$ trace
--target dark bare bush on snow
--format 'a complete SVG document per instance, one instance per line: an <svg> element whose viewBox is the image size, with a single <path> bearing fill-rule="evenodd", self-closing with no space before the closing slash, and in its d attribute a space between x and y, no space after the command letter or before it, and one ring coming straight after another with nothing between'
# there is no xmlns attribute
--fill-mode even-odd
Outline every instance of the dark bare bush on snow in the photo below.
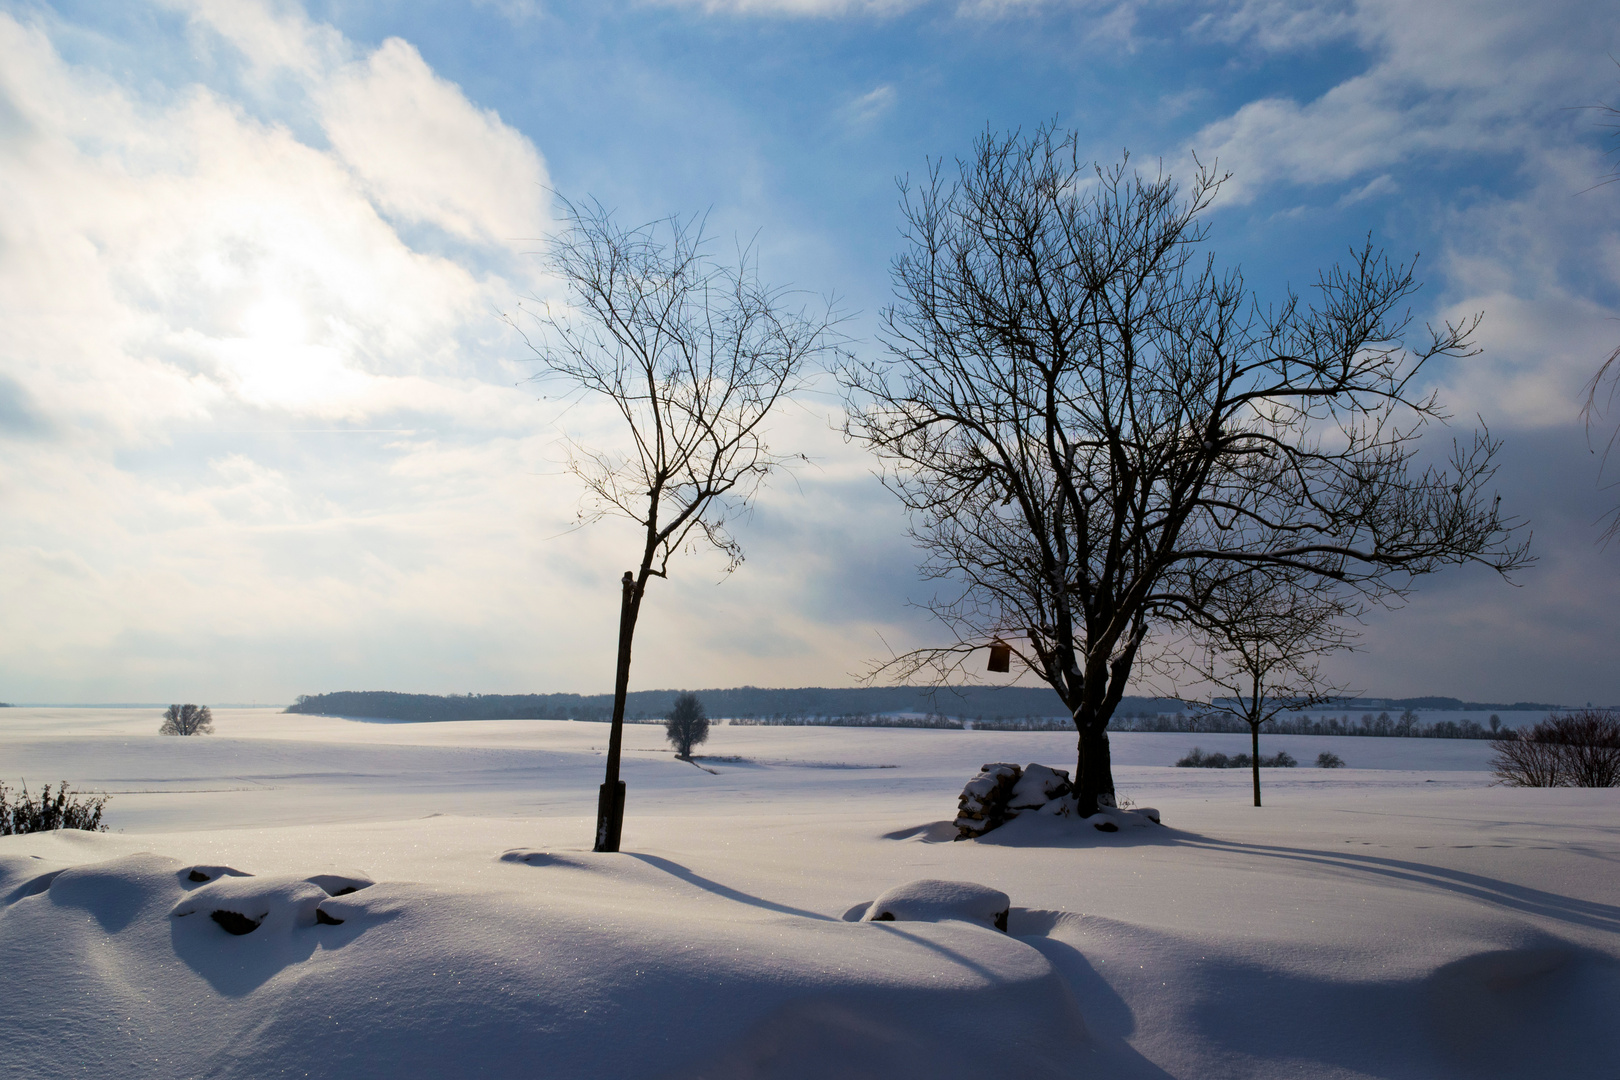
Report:
<svg viewBox="0 0 1620 1080"><path fill-rule="evenodd" d="M0 835L9 835L53 831L60 829L75 829L87 831L108 831L102 822L103 809L110 797L105 795L93 797L71 791L65 781L59 784L54 796L50 785L46 784L38 798L30 797L25 781L20 796L0 782Z"/></svg>
<svg viewBox="0 0 1620 1080"><path fill-rule="evenodd" d="M1552 715L1530 729L1506 734L1494 743L1493 770L1499 781L1510 786L1535 787L1620 787L1620 720L1611 709L1588 709Z"/></svg>

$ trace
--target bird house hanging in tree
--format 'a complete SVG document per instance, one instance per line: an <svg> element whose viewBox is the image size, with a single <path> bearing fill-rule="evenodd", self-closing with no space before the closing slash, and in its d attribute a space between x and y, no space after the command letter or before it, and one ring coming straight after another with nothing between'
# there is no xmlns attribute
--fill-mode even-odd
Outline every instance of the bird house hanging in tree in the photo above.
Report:
<svg viewBox="0 0 1620 1080"><path fill-rule="evenodd" d="M1010 645L996 638L989 647L989 654L988 671L1005 673L1010 671L1010 664L1011 650Z"/></svg>

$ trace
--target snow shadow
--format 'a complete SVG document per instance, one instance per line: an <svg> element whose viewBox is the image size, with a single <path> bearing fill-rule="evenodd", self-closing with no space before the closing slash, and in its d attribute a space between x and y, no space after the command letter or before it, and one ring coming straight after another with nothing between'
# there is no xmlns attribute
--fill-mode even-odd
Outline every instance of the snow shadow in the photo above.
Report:
<svg viewBox="0 0 1620 1080"><path fill-rule="evenodd" d="M706 891L725 899L782 914L788 914L823 921L838 921L835 917L782 904L749 894L704 877L671 860L646 854L629 852L629 856Z"/></svg>
<svg viewBox="0 0 1620 1080"><path fill-rule="evenodd" d="M522 863L533 867L551 866L589 870L601 868L599 864L594 864L583 858L566 854L523 848L514 848L504 852L498 857L498 861L510 863Z"/></svg>
<svg viewBox="0 0 1620 1080"><path fill-rule="evenodd" d="M1581 899L1482 875L1414 861L1375 855L1218 840L1184 833L1171 838L1173 843L1215 851L1312 864L1451 893L1524 914L1613 933L1620 932L1620 905Z"/></svg>
<svg viewBox="0 0 1620 1080"><path fill-rule="evenodd" d="M171 944L177 957L223 995L242 998L288 967L308 961L318 950L340 950L373 925L393 917L397 910L373 911L361 890L370 890L372 882L364 875L324 874L309 878L252 876L233 871L193 890L176 904L169 915Z"/></svg>
<svg viewBox="0 0 1620 1080"><path fill-rule="evenodd" d="M66 867L50 863L37 856L0 856L0 906L9 905L28 896L36 895L48 889L52 882Z"/></svg>
<svg viewBox="0 0 1620 1080"><path fill-rule="evenodd" d="M1269 1062L1292 1060L1303 1075L1345 1072L1371 1076L1508 1080L1617 1075L1611 1064L1620 1060L1620 1031L1612 1022L1620 998L1620 963L1543 935L1512 949L1484 952L1449 963L1420 979L1377 983L1353 983L1288 974L1232 957L1222 961L1218 985L1201 987L1189 1003L1189 1020L1200 1036L1227 1051Z"/></svg>
<svg viewBox="0 0 1620 1080"><path fill-rule="evenodd" d="M170 903L176 890L176 871L180 864L174 859L149 853L139 853L102 862L69 867L52 876L45 891L53 905L82 909L94 918L104 932L112 934L125 930L139 917L154 916Z"/></svg>
<svg viewBox="0 0 1620 1080"><path fill-rule="evenodd" d="M881 834L881 839L892 840L903 840L914 839L923 843L954 842L959 832L951 820L940 820Z"/></svg>
<svg viewBox="0 0 1620 1080"><path fill-rule="evenodd" d="M1135 1015L1128 1004L1101 975L1078 948L1049 934L1066 923L1081 923L1085 918L1070 912L1013 907L1009 914L1008 933L1041 953L1070 988L1086 1021L1097 1055L1107 1064L1097 1074L1129 1080L1169 1080L1171 1075L1140 1054L1127 1041L1137 1030Z"/></svg>
<svg viewBox="0 0 1620 1080"><path fill-rule="evenodd" d="M1093 818L1081 818L1035 814L1023 814L966 843L1016 848L1074 848L1156 846L1173 846L1191 834L1141 818L1127 827L1099 831L1098 824L1113 824L1127 815L1114 813Z"/></svg>

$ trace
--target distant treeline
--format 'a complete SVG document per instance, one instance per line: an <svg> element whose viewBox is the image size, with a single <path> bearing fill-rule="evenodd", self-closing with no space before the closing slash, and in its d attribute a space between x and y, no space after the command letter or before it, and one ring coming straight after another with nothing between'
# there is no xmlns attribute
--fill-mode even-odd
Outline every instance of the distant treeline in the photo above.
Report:
<svg viewBox="0 0 1620 1080"><path fill-rule="evenodd" d="M982 730L1070 730L1071 724L1056 694L1046 687L892 687L772 689L742 688L696 690L709 716L781 723L862 726L962 727L965 720ZM513 719L558 719L605 721L611 718L612 695L549 694L444 696L376 691L302 695L286 712L410 721ZM1403 718L1418 709L1490 712L1554 711L1559 707L1542 703L1481 704L1441 696L1403 699L1355 699L1330 705L1344 715L1279 720L1274 727L1279 733L1488 737L1489 733L1470 721L1439 721L1418 731L1370 710L1401 710ZM1111 726L1116 730L1169 731L1224 731L1220 717L1200 716L1172 698L1126 697L1120 703ZM627 700L626 719L642 721L667 717L679 689L631 692ZM1364 719L1353 724L1350 715L1362 711ZM1246 730L1241 721L1228 717L1239 731Z"/></svg>
<svg viewBox="0 0 1620 1080"><path fill-rule="evenodd" d="M897 687L768 689L745 687L696 691L710 717L821 723L841 718L874 717L886 724L906 719L881 714L910 713L922 717L973 719L976 727L1000 722L1022 727L1025 720L1046 721L1056 716L1065 729L1069 724L1059 698L1048 688L1004 687ZM308 714L416 721L507 719L560 719L605 721L611 718L613 695L544 694L443 696L376 691L302 695L286 712ZM631 692L626 701L626 717L632 720L666 717L680 689ZM1171 699L1128 697L1121 702L1121 713L1156 713L1181 707Z"/></svg>
<svg viewBox="0 0 1620 1080"><path fill-rule="evenodd" d="M1356 721L1348 714L1337 716L1321 714L1315 720L1308 714L1276 718L1262 729L1270 734L1480 739L1495 739L1498 730L1467 718L1456 720L1444 719L1425 724L1411 708L1392 718L1386 711L1375 715L1366 712ZM1229 713L1201 714L1162 714L1151 717L1140 717L1111 725L1115 730L1198 733L1209 732L1242 734L1250 731L1247 722Z"/></svg>

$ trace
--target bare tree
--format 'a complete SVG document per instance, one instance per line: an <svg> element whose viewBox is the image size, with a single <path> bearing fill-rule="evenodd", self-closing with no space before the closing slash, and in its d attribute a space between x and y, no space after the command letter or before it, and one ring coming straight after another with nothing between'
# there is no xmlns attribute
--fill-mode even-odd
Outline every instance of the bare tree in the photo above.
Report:
<svg viewBox="0 0 1620 1080"><path fill-rule="evenodd" d="M693 748L707 740L710 722L697 695L687 692L676 696L670 715L666 718L666 733L671 744L675 746L677 757L683 760L690 760Z"/></svg>
<svg viewBox="0 0 1620 1080"><path fill-rule="evenodd" d="M206 706L199 706L192 704L174 704L167 707L159 734L186 736L213 732L211 710Z"/></svg>
<svg viewBox="0 0 1620 1080"><path fill-rule="evenodd" d="M1250 294L1238 270L1221 271L1198 249L1206 234L1199 221L1224 179L1201 166L1185 197L1168 176L1084 166L1074 136L1043 127L1031 136L986 134L949 180L937 163L922 186L901 185L909 248L893 264L898 301L883 318L885 356L843 367L851 408L846 431L880 456L886 483L911 513L911 531L943 593L929 604L955 641L898 656L875 673L902 678L959 674L973 651L1000 639L1065 702L1078 732L1077 794L1082 815L1114 801L1106 726L1144 653L1150 629L1187 624L1231 581L1284 574L1372 602L1402 594L1416 577L1450 564L1478 562L1504 572L1526 564L1528 553L1486 492L1498 447L1483 430L1455 444L1450 464L1419 467L1420 429L1445 413L1414 381L1429 358L1470 356L1473 322L1434 328L1409 348L1407 302L1417 287L1410 266L1392 264L1369 245L1318 278L1310 302L1291 292L1269 307Z"/></svg>
<svg viewBox="0 0 1620 1080"><path fill-rule="evenodd" d="M1604 412L1612 409L1620 389L1620 347L1616 347L1599 366L1597 371L1586 387L1586 397L1581 413L1590 446L1592 440L1594 424L1602 421ZM1617 141L1616 151L1620 153L1620 107L1605 103L1589 106L1602 116L1602 124ZM1600 535L1604 544L1620 535L1620 505L1603 515L1609 521ZM1620 425L1616 427L1605 440L1599 468L1599 481L1620 436ZM1620 181L1620 166L1597 185L1602 186Z"/></svg>
<svg viewBox="0 0 1620 1080"><path fill-rule="evenodd" d="M1620 717L1608 709L1586 709L1553 715L1529 729L1508 732L1494 741L1493 771L1500 781L1511 786L1536 787L1620 787Z"/></svg>
<svg viewBox="0 0 1620 1080"><path fill-rule="evenodd" d="M1306 587L1298 575L1279 572L1273 575L1243 575L1229 580L1195 615L1193 630L1196 644L1203 646L1188 662L1194 676L1210 691L1200 699L1184 698L1213 712L1227 713L1241 718L1251 730L1253 806L1262 806L1259 740L1262 726L1286 712L1314 707L1342 695L1345 688L1329 680L1320 667L1323 655L1352 647L1353 635L1344 622L1357 614L1352 605L1330 591Z"/></svg>
<svg viewBox="0 0 1620 1080"><path fill-rule="evenodd" d="M629 448L624 452L570 445L570 466L588 490L581 521L615 515L631 519L643 532L639 566L623 576L615 696L607 768L599 808L596 850L618 851L623 811L623 786L618 775L634 629L649 578L666 576L674 553L705 542L726 556L728 573L742 563L743 551L727 528L769 475L790 460L767 443L764 421L775 405L797 387L808 363L836 345L830 308L818 317L792 305L789 293L761 284L750 250L740 250L735 264L721 264L707 252L702 221L673 218L625 229L596 201L583 206L562 199L565 228L549 242L548 262L567 287L568 307L535 313L542 332L529 343L553 376L611 402L624 422Z"/></svg>

